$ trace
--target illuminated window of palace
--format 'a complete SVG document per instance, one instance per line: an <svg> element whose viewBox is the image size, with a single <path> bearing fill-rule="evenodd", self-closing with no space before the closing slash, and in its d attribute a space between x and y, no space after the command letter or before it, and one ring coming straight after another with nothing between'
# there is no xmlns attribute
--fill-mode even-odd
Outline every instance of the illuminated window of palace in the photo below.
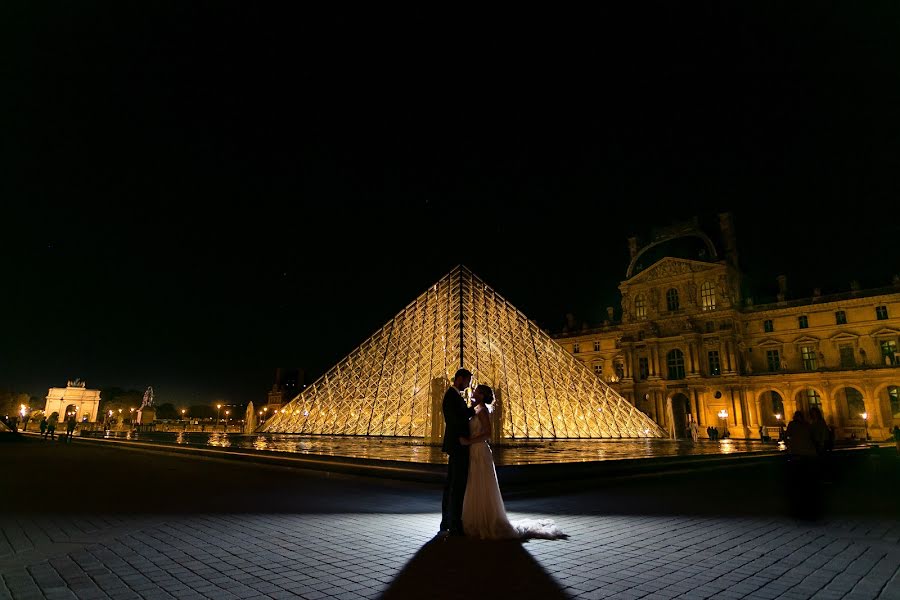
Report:
<svg viewBox="0 0 900 600"><path fill-rule="evenodd" d="M701 286L701 300L702 310L715 310L716 306L715 288L712 282L708 281Z"/></svg>
<svg viewBox="0 0 900 600"><path fill-rule="evenodd" d="M646 307L643 295L638 295L635 299L634 304L635 312L637 319L642 319L646 318Z"/></svg>
<svg viewBox="0 0 900 600"><path fill-rule="evenodd" d="M801 346L800 348L802 361L805 369L808 370L817 370L817 353L814 346Z"/></svg>
<svg viewBox="0 0 900 600"><path fill-rule="evenodd" d="M685 378L685 374L683 353L677 349L673 349L667 353L668 379L672 380L683 379Z"/></svg>

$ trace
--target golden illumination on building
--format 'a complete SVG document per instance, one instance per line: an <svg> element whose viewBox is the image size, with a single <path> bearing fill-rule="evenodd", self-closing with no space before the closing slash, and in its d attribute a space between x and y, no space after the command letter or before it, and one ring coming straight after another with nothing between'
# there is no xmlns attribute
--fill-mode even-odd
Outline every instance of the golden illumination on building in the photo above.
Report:
<svg viewBox="0 0 900 600"><path fill-rule="evenodd" d="M763 303L744 296L731 215L719 214L718 234L702 229L696 220L657 230L642 248L634 237L629 240L631 259L620 287L621 319L596 328L575 330L554 336L561 345L657 422L672 437L687 437L690 423L697 423L704 437L706 427L726 428L733 438L775 438L798 410L808 415L813 407L821 411L839 439L886 439L894 426L900 425L900 278L895 275L892 285L865 290L852 282L847 291L824 295L816 288L810 297L790 299L786 276L777 276L778 295ZM691 253L685 256L685 241L692 242Z"/></svg>
<svg viewBox="0 0 900 600"><path fill-rule="evenodd" d="M459 266L437 282L312 385L306 387L294 400L265 424L264 431L315 434L421 437L436 441L442 434L441 399L455 371L462 365L474 372L473 384L484 383L495 388L495 409L491 416L502 439L646 438L663 436L663 432L648 416L639 411L530 320L465 267Z"/></svg>

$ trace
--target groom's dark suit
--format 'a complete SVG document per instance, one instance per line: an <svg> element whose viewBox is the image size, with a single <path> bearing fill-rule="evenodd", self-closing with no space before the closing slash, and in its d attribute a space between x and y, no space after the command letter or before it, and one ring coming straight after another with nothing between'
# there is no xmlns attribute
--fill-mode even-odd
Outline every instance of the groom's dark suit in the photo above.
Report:
<svg viewBox="0 0 900 600"><path fill-rule="evenodd" d="M442 500L442 518L440 529L449 530L451 534L462 534L462 506L465 494L469 465L469 446L463 446L458 438L469 436L468 420L475 414L474 409L469 408L459 392L453 387L449 387L443 399L442 410L445 423L445 428L442 449L448 456L448 473Z"/></svg>

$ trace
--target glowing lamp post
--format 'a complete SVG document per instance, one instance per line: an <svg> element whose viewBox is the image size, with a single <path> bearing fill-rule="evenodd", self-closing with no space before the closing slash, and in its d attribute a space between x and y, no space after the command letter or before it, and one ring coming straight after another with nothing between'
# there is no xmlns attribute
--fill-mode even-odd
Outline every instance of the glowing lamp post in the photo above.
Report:
<svg viewBox="0 0 900 600"><path fill-rule="evenodd" d="M860 415L864 422L865 430L865 438L867 442L870 438L869 437L868 430L868 412L864 412Z"/></svg>
<svg viewBox="0 0 900 600"><path fill-rule="evenodd" d="M718 417L722 420L723 424L723 438L726 438L728 436L727 423L728 413L724 408L718 412Z"/></svg>
<svg viewBox="0 0 900 600"><path fill-rule="evenodd" d="M220 411L222 405L220 404L218 404L216 405L217 409L217 424L220 423L219 411Z"/></svg>
<svg viewBox="0 0 900 600"><path fill-rule="evenodd" d="M183 420L185 419L185 415L186 411L185 409L181 409L181 413L182 419Z"/></svg>
<svg viewBox="0 0 900 600"><path fill-rule="evenodd" d="M223 428L223 432L227 430L229 418L230 410L226 410L225 413L226 420Z"/></svg>

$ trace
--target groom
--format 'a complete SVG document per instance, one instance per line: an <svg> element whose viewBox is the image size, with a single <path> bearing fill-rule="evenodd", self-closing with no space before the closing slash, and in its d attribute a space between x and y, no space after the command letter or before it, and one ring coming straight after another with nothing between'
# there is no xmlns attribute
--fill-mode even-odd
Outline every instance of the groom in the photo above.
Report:
<svg viewBox="0 0 900 600"><path fill-rule="evenodd" d="M442 520L440 526L441 532L447 531L450 535L459 536L463 535L462 520L462 509L469 469L469 447L460 444L460 437L469 438L468 420L475 414L474 409L468 407L462 393L471 383L472 373L462 367L455 374L452 386L448 388L443 398L442 411L445 423L445 428L442 449L448 456L448 472L442 502Z"/></svg>

